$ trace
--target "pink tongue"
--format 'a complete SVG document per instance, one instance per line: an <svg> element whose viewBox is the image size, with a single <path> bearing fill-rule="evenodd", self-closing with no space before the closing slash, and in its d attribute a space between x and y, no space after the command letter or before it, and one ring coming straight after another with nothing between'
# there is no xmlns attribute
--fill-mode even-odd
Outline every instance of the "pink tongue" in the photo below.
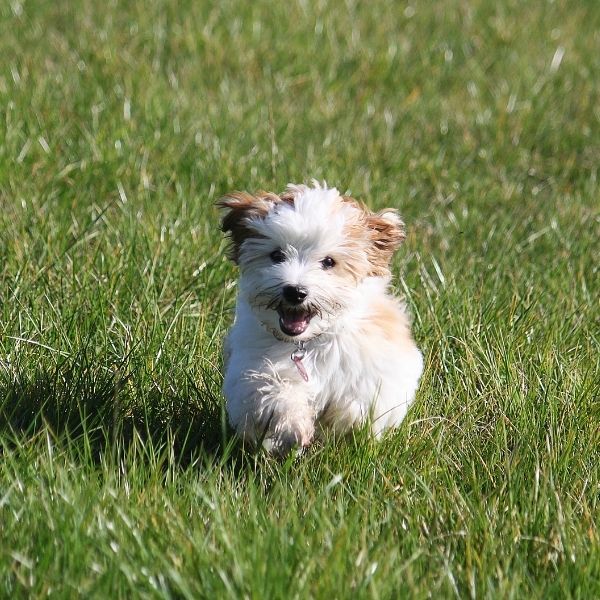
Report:
<svg viewBox="0 0 600 600"><path fill-rule="evenodd" d="M308 326L309 322L306 315L298 314L284 314L280 316L280 327L287 335L298 335L304 332Z"/></svg>

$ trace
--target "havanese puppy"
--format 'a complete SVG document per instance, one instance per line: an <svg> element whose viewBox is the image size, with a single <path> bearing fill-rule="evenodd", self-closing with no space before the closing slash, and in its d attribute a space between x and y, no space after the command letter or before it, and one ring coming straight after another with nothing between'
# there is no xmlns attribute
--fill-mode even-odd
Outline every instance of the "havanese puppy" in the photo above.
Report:
<svg viewBox="0 0 600 600"><path fill-rule="evenodd" d="M282 194L234 192L220 200L219 206L226 210L221 228L231 236L231 258L241 268L234 323L225 341L225 372L224 389L230 422L244 440L261 445L276 454L285 454L295 447L305 448L322 429L329 428L341 433L366 422L375 436L401 423L413 399L423 367L422 356L411 336L409 319L401 302L389 293L391 257L405 238L404 225L393 208L374 213L358 202L314 181L312 187L290 184Z"/></svg>

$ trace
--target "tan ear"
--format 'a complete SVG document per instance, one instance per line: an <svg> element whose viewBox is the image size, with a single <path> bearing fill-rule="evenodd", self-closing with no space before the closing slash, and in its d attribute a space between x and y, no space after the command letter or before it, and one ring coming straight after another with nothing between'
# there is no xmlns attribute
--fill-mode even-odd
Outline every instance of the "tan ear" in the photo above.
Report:
<svg viewBox="0 0 600 600"><path fill-rule="evenodd" d="M238 263L241 244L249 237L261 237L258 233L254 231L251 224L253 219L264 218L271 208L275 198L279 199L276 195L262 191L256 195L235 191L221 198L217 203L218 207L227 211L222 220L221 228L223 232L230 234L232 245L230 251L230 257L234 263Z"/></svg>
<svg viewBox="0 0 600 600"><path fill-rule="evenodd" d="M389 265L395 252L404 240L406 236L404 225L395 209L388 208L376 213L368 213L366 217L366 224L370 234L371 245L368 253L369 257L369 261L373 266L373 270L372 275L385 275L389 274Z"/></svg>

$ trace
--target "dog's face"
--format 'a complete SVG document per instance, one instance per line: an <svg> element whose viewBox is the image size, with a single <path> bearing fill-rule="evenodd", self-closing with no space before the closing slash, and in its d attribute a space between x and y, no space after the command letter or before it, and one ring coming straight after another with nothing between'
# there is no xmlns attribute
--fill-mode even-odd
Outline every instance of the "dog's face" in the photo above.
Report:
<svg viewBox="0 0 600 600"><path fill-rule="evenodd" d="M357 287L366 277L389 276L389 263L394 252L404 238L403 223L391 208L374 214L351 198L341 197L336 189L290 185L283 194L261 193L254 195L236 192L222 199L219 204L228 211L223 220L223 230L230 233L232 242L232 259L241 267L240 292L252 308L260 322L278 338L286 340L307 340L327 330L333 321L359 301Z"/></svg>

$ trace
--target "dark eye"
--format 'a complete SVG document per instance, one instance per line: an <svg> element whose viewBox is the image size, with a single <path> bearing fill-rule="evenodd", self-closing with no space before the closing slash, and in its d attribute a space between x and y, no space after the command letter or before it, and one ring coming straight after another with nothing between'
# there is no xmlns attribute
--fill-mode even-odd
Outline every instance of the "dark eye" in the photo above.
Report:
<svg viewBox="0 0 600 600"><path fill-rule="evenodd" d="M270 253L270 259L271 259L273 263L278 264L284 262L286 258L284 253L279 249L277 249Z"/></svg>
<svg viewBox="0 0 600 600"><path fill-rule="evenodd" d="M323 269L328 270L326 269L330 269L334 267L336 263L334 259L329 256L326 257L320 261Z"/></svg>

